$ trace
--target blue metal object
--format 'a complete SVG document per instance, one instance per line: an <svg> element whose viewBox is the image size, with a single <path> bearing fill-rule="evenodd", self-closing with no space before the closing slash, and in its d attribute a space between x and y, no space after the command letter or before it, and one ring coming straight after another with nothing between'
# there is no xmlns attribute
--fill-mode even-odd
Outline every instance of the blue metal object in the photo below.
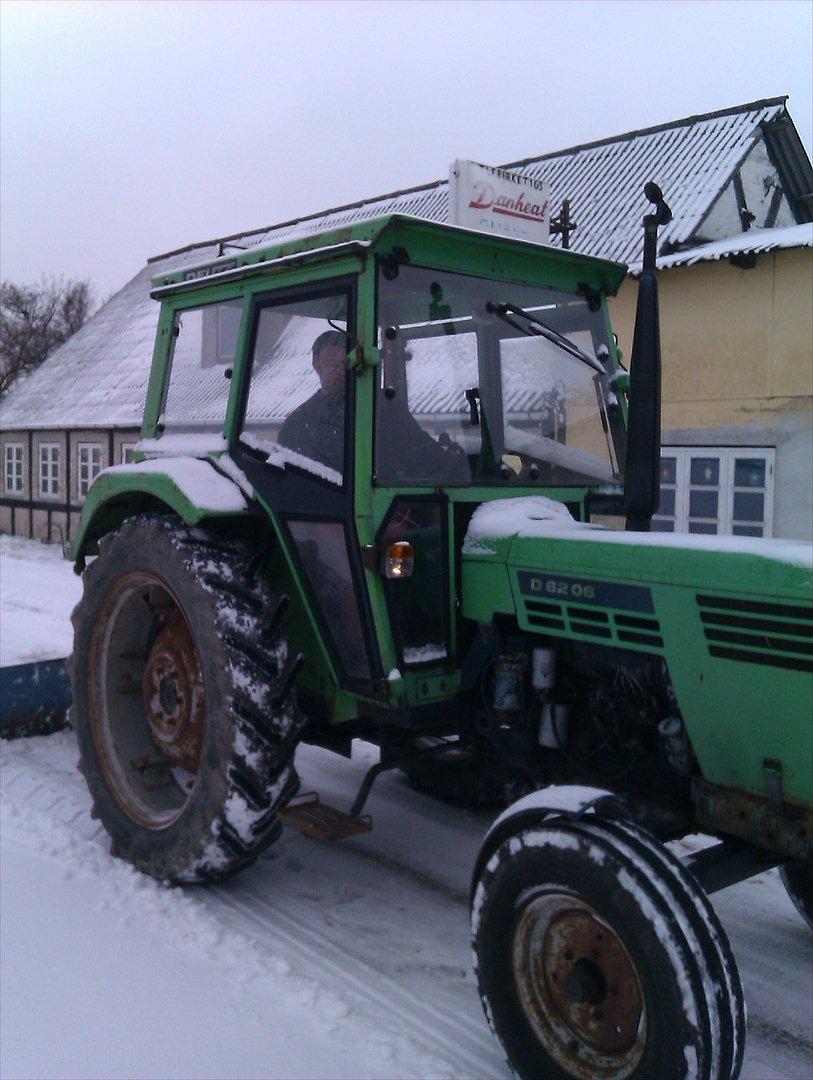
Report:
<svg viewBox="0 0 813 1080"><path fill-rule="evenodd" d="M68 673L68 658L58 659L14 665L0 668L0 736L7 738L49 734L67 726L67 711L71 702L70 681Z"/></svg>

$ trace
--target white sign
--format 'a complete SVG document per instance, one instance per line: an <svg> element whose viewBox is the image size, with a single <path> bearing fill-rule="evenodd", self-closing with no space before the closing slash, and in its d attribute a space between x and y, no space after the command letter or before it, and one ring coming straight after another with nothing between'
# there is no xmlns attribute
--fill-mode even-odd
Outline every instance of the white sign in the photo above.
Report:
<svg viewBox="0 0 813 1080"><path fill-rule="evenodd" d="M450 168L450 184L449 223L463 227L494 232L539 243L548 244L550 240L550 187L548 183L515 173L465 160L456 160Z"/></svg>

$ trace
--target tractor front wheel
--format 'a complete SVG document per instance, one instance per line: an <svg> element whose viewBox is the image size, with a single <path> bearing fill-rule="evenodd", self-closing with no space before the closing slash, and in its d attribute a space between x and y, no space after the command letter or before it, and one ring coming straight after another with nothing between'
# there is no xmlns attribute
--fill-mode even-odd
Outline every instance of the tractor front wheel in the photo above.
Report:
<svg viewBox="0 0 813 1080"><path fill-rule="evenodd" d="M73 702L71 716L80 747L80 764L93 800L93 811L112 838L112 851L155 878L177 882L219 879L250 864L280 833L276 812L299 786L292 759L302 726L289 678L292 662L284 635L276 628L270 641L265 633L277 605L263 579L252 572L249 553L242 545L156 514L133 517L100 541L100 554L84 571L84 595L73 613L74 649L71 664Z"/></svg>
<svg viewBox="0 0 813 1080"><path fill-rule="evenodd" d="M729 1080L739 1074L743 1053L744 1007L740 982L725 934L702 889L671 853L637 826L587 815L577 820L558 816L524 828L505 839L488 860L475 884L472 903L472 934L478 981L486 1017L519 1077L645 1078L650 1077Z"/></svg>

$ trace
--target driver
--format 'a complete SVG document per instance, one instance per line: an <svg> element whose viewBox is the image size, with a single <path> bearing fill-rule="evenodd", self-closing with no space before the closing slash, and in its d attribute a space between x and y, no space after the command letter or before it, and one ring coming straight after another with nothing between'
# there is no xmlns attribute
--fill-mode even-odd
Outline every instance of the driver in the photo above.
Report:
<svg viewBox="0 0 813 1080"><path fill-rule="evenodd" d="M348 347L347 335L341 331L332 329L324 332L315 339L312 348L312 366L319 379L320 389L311 397L291 412L283 423L278 436L279 444L340 472L343 466L344 426L344 380Z"/></svg>
<svg viewBox="0 0 813 1080"><path fill-rule="evenodd" d="M348 337L343 331L331 329L319 335L312 345L312 366L319 379L320 389L311 397L291 412L282 425L278 438L279 444L339 472L343 471L344 425L344 394ZM462 459L442 446L421 428L403 403L388 402L386 425L392 429L388 442L403 461L418 467L418 475L426 472L439 480L468 479L469 474L464 455ZM391 343L385 342L385 354Z"/></svg>

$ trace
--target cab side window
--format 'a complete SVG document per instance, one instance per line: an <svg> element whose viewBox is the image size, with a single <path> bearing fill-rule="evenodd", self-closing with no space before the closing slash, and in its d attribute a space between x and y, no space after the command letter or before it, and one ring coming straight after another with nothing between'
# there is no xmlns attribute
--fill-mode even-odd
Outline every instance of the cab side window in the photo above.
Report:
<svg viewBox="0 0 813 1080"><path fill-rule="evenodd" d="M222 435L230 389L230 376L236 353L237 339L244 301L239 299L184 310L176 313L174 328L175 338L162 411L157 434L161 436L184 434L218 437Z"/></svg>
<svg viewBox="0 0 813 1080"><path fill-rule="evenodd" d="M347 333L348 296L342 292L324 296L291 300L262 307L255 324L250 377L240 439L245 447L273 461L284 461L335 484L342 484L344 471L347 382L346 359L349 348Z"/></svg>

